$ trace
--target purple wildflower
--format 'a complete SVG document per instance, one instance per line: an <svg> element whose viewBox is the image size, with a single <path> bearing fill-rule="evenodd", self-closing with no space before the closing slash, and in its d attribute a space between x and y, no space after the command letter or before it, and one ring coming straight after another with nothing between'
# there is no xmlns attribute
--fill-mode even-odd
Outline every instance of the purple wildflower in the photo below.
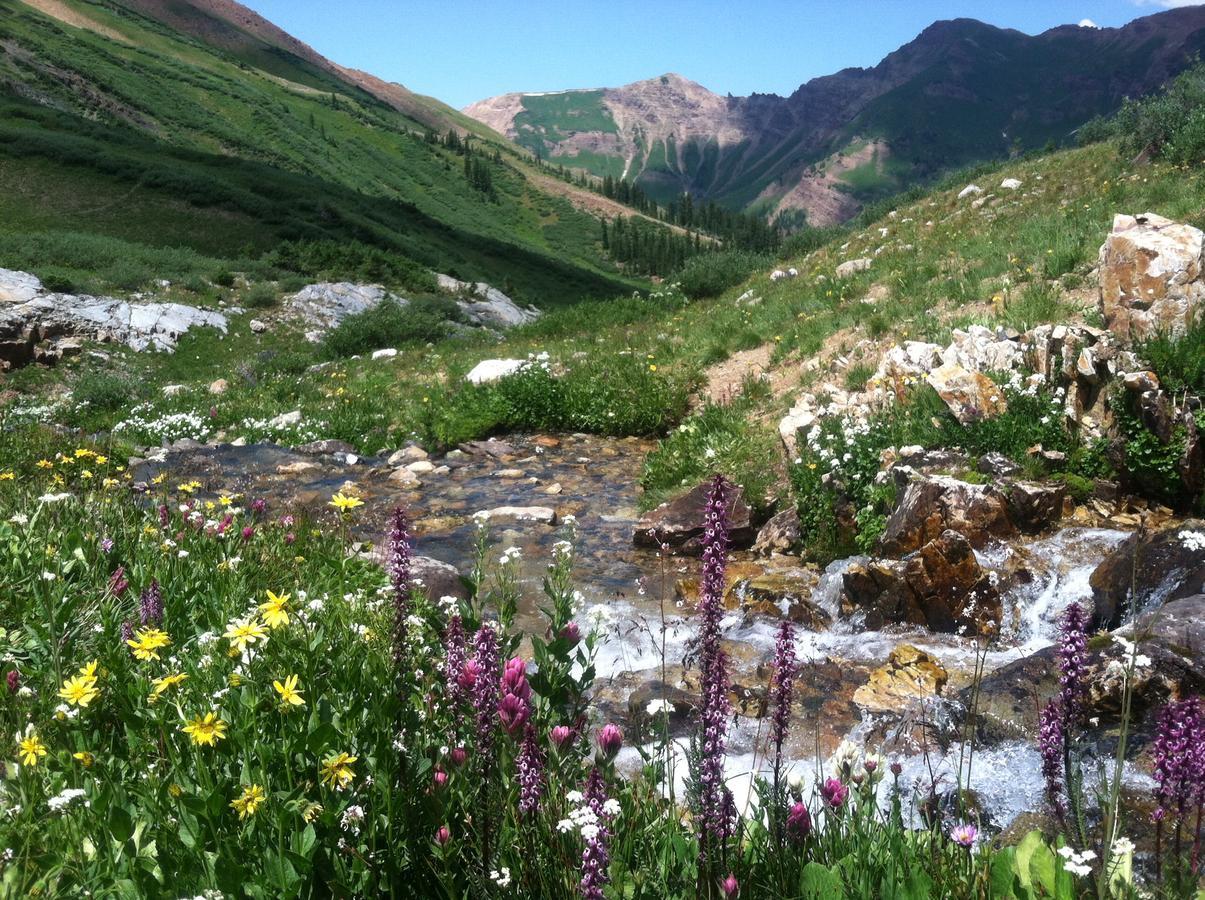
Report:
<svg viewBox="0 0 1205 900"><path fill-rule="evenodd" d="M154 625L156 626L162 623L164 615L164 605L160 586L156 579L152 579L151 583L141 594L139 600L139 619L142 626Z"/></svg>
<svg viewBox="0 0 1205 900"><path fill-rule="evenodd" d="M826 804L834 810L839 810L845 803L849 795L849 788L838 779L830 777L825 781L820 790L821 795Z"/></svg>
<svg viewBox="0 0 1205 900"><path fill-rule="evenodd" d="M728 536L728 486L723 477L717 475L712 483L705 510L703 564L699 604L700 624L699 647L702 701L700 713L701 747L699 770L700 794L699 801L700 857L703 862L717 855L731 828L729 793L724 781L724 768L727 722L730 713L726 657L721 646L720 622L722 618Z"/></svg>
<svg viewBox="0 0 1205 900"><path fill-rule="evenodd" d="M114 546L114 542L110 537L105 537L100 542L100 548L103 553L107 554L111 552Z"/></svg>
<svg viewBox="0 0 1205 900"><path fill-rule="evenodd" d="M122 622L120 629L120 635L123 647L128 647L128 642L134 640L134 629L133 625L128 619Z"/></svg>
<svg viewBox="0 0 1205 900"><path fill-rule="evenodd" d="M1079 720L1086 686L1084 682L1087 636L1087 617L1082 605L1073 602L1067 607L1061 622L1057 652L1060 688L1059 697L1065 725L1073 724Z"/></svg>
<svg viewBox="0 0 1205 900"><path fill-rule="evenodd" d="M613 723L608 723L599 730L596 738L596 742L603 757L608 761L614 758L623 744L623 734L620 728Z"/></svg>
<svg viewBox="0 0 1205 900"><path fill-rule="evenodd" d="M158 506L158 518L161 527L166 528L169 526L170 520L170 515L168 507L165 503Z"/></svg>
<svg viewBox="0 0 1205 900"><path fill-rule="evenodd" d="M794 632L792 624L784 619L779 628L775 648L773 678L771 686L771 695L773 706L770 739L775 749L774 764L774 785L777 792L780 780L782 756L782 748L788 732L794 681L796 676L796 663L794 649Z"/></svg>
<svg viewBox="0 0 1205 900"><path fill-rule="evenodd" d="M1169 702L1159 714L1153 752L1154 763L1153 773L1156 783L1156 797L1162 809L1182 819L1191 806L1200 804L1202 790L1200 779L1205 763L1205 710L1199 697L1191 697L1183 700Z"/></svg>
<svg viewBox="0 0 1205 900"><path fill-rule="evenodd" d="M555 725L550 732L550 738L553 744L559 749L569 742L573 736L573 731L568 726L562 725Z"/></svg>
<svg viewBox="0 0 1205 900"><path fill-rule="evenodd" d="M241 534L243 540L248 541L254 536L254 526L248 525L243 527Z"/></svg>
<svg viewBox="0 0 1205 900"><path fill-rule="evenodd" d="M738 896L739 892L739 882L733 874L729 873L721 884L725 897L729 900Z"/></svg>
<svg viewBox="0 0 1205 900"><path fill-rule="evenodd" d="M495 628L487 624L478 629L475 639L475 658L465 665L462 678L471 670L473 674L473 703L476 714L478 749L484 767L491 763L495 727L498 717L499 692L497 679L498 663L498 637Z"/></svg>
<svg viewBox="0 0 1205 900"><path fill-rule="evenodd" d="M973 847L978 834L977 829L973 824L961 824L953 827L950 833L950 837L953 842L969 850Z"/></svg>
<svg viewBox="0 0 1205 900"><path fill-rule="evenodd" d="M410 569L411 551L407 516L404 507L398 506L393 510L388 541L387 568L394 593L393 656L399 676L403 670L406 653L406 638L410 611L411 573Z"/></svg>
<svg viewBox="0 0 1205 900"><path fill-rule="evenodd" d="M6 682L7 688L10 693L15 695L20 688L20 674L18 670L14 669L10 669L6 674Z"/></svg>
<svg viewBox="0 0 1205 900"><path fill-rule="evenodd" d="M800 801L796 801L789 809L786 820L786 827L788 835L795 841L803 841L811 831L812 825L810 813L806 805Z"/></svg>
<svg viewBox="0 0 1205 900"><path fill-rule="evenodd" d="M581 896L587 900L604 900L603 888L609 881L609 818L604 807L607 801L605 781L599 768L595 765L589 774L584 793L584 802L594 812L595 824L582 827L582 832L585 839L585 847L582 854L582 875L579 885Z"/></svg>
<svg viewBox="0 0 1205 900"><path fill-rule="evenodd" d="M266 511L267 501L263 498L256 498L250 505L250 510L253 514L258 515L262 514Z"/></svg>
<svg viewBox="0 0 1205 900"><path fill-rule="evenodd" d="M450 841L451 837L449 828L445 825L441 825L435 832L434 839L435 843L441 847L445 846Z"/></svg>
<svg viewBox="0 0 1205 900"><path fill-rule="evenodd" d="M120 566L112 573L109 583L109 591L116 597L122 596L129 587L129 583L125 576L125 571L124 566Z"/></svg>
<svg viewBox="0 0 1205 900"><path fill-rule="evenodd" d="M1059 700L1056 696L1041 711L1039 716L1038 745L1042 761L1042 774L1045 780L1047 799L1056 812L1062 815L1066 810L1062 792L1063 763L1065 743L1062 712Z"/></svg>
<svg viewBox="0 0 1205 900"><path fill-rule="evenodd" d="M530 718L530 708L529 701L531 690L526 678L524 661L517 656L505 662L502 678L502 697L499 703L498 715L507 733L513 736L522 730Z"/></svg>
<svg viewBox="0 0 1205 900"><path fill-rule="evenodd" d="M520 789L519 812L522 817L537 812L544 784L544 757L537 740L535 728L527 722L519 754L516 759L516 765Z"/></svg>

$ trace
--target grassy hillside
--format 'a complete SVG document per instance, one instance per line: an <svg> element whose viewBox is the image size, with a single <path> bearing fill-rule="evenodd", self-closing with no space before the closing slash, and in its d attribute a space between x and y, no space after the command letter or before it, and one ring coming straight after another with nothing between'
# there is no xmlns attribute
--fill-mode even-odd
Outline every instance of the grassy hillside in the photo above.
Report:
<svg viewBox="0 0 1205 900"><path fill-rule="evenodd" d="M426 139L424 125L298 58L218 50L115 3L70 3L113 37L58 22L14 0L0 0L0 98L0 165L15 188L0 199L0 264L19 267L29 262L28 244L62 248L80 232L115 239L111 255L134 256L170 247L234 259L256 258L283 240L354 239L409 256L425 266L507 286L526 300L548 304L612 293L628 285L602 256L596 219L537 189L508 158L493 163L493 199L474 188L462 174L463 158ZM512 152L499 137L497 149Z"/></svg>

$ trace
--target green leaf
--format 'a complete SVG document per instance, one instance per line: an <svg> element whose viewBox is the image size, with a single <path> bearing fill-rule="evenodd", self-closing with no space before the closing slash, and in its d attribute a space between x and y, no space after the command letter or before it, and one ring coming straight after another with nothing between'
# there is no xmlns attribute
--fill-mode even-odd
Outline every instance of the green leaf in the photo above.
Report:
<svg viewBox="0 0 1205 900"><path fill-rule="evenodd" d="M842 880L836 872L814 861L808 863L802 871L800 881L800 893L802 900L841 900L844 896L844 890Z"/></svg>
<svg viewBox="0 0 1205 900"><path fill-rule="evenodd" d="M1028 832L1015 849L1015 862L1014 871L1022 887L1028 890L1032 888L1032 882L1030 874L1030 863L1033 856L1038 847L1043 846L1043 837L1038 830Z"/></svg>
<svg viewBox="0 0 1205 900"><path fill-rule="evenodd" d="M111 833L115 841L123 845L130 839L134 831L134 822L129 812L121 806L114 806L109 810L108 819Z"/></svg>
<svg viewBox="0 0 1205 900"><path fill-rule="evenodd" d="M990 866L991 897L1006 900L1016 896L1017 880L1015 868L1017 863L1015 848L1006 848L993 854Z"/></svg>
<svg viewBox="0 0 1205 900"><path fill-rule="evenodd" d="M1058 864L1058 859L1048 846L1042 844L1034 850L1030 859L1029 866L1030 879L1033 886L1041 889L1049 896L1059 896L1057 882L1061 867Z"/></svg>

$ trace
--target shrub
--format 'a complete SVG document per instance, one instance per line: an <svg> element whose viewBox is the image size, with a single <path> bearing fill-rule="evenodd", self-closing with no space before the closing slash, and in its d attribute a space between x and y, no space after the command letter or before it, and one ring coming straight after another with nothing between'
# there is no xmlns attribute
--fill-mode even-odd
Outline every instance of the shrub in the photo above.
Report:
<svg viewBox="0 0 1205 900"><path fill-rule="evenodd" d="M683 268L677 278L684 293L693 299L718 296L726 290L739 284L755 272L771 265L773 261L766 255L737 250L727 250L698 255L689 260Z"/></svg>
<svg viewBox="0 0 1205 900"><path fill-rule="evenodd" d="M213 283L219 286L228 288L233 286L235 282L235 278L234 274L227 270L223 269L214 274L212 279Z"/></svg>
<svg viewBox="0 0 1205 900"><path fill-rule="evenodd" d="M1173 339L1165 335L1155 337L1142 343L1138 349L1139 355L1149 363L1158 376L1161 386L1172 392L1188 391L1196 393L1205 392L1205 320L1198 320L1181 338Z"/></svg>
<svg viewBox="0 0 1205 900"><path fill-rule="evenodd" d="M278 300L277 288L269 283L260 282L251 286L242 296L242 304L252 309L263 309L275 306Z"/></svg>
<svg viewBox="0 0 1205 900"><path fill-rule="evenodd" d="M1081 129L1080 142L1086 143L1106 137L1117 137L1124 156L1133 157L1143 152L1179 164L1196 164L1205 156L1205 65L1199 64L1183 72L1158 94L1138 99L1128 99L1111 119L1104 121L1093 120Z"/></svg>
<svg viewBox="0 0 1205 900"><path fill-rule="evenodd" d="M389 299L365 311L348 317L326 335L322 344L322 354L331 360L371 352L378 349L431 342L447 337L451 329L451 324L460 320L460 312L454 301L441 297L423 297L401 304Z"/></svg>

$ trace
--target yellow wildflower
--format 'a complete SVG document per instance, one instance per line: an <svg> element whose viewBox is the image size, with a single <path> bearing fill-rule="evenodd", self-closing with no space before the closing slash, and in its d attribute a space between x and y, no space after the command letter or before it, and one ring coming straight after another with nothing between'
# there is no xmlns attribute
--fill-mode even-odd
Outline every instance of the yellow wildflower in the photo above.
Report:
<svg viewBox="0 0 1205 900"><path fill-rule="evenodd" d="M136 632L134 639L126 641L137 659L145 661L159 658L158 650L164 647L169 646L171 642L169 636L163 631L153 628L143 628Z"/></svg>
<svg viewBox="0 0 1205 900"><path fill-rule="evenodd" d="M94 660L81 667L78 671L79 675L93 680L94 682L98 676L96 674L99 663L95 658Z"/></svg>
<svg viewBox="0 0 1205 900"><path fill-rule="evenodd" d="M276 595L271 589L266 591L268 598L267 602L260 604L259 608L263 615L264 622L272 629L288 625L289 621L288 609L287 605L290 599L290 594Z"/></svg>
<svg viewBox="0 0 1205 900"><path fill-rule="evenodd" d="M282 703L286 710L292 706L303 706L304 702L298 689L298 676L294 674L286 677L283 683L274 679L273 686L279 695Z"/></svg>
<svg viewBox="0 0 1205 900"><path fill-rule="evenodd" d="M363 501L356 497L346 495L341 492L336 492L328 504L334 507L341 512L349 512L358 507L363 505Z"/></svg>
<svg viewBox="0 0 1205 900"><path fill-rule="evenodd" d="M179 798L183 793L183 789L177 784L173 782L173 783L169 785L168 790L169 794L174 798Z"/></svg>
<svg viewBox="0 0 1205 900"><path fill-rule="evenodd" d="M36 464L35 464L38 468L45 469L53 468L54 463L47 459L43 458L38 460Z"/></svg>
<svg viewBox="0 0 1205 900"><path fill-rule="evenodd" d="M96 455L94 461L98 465L105 465L108 461L107 457L102 455Z"/></svg>
<svg viewBox="0 0 1205 900"><path fill-rule="evenodd" d="M311 823L323 812L323 805L313 802L305 804L301 814L304 822Z"/></svg>
<svg viewBox="0 0 1205 900"><path fill-rule="evenodd" d="M158 485L163 483L166 479L166 472L160 472L151 479L152 484Z"/></svg>
<svg viewBox="0 0 1205 900"><path fill-rule="evenodd" d="M322 762L321 769L321 781L336 790L343 790L353 781L355 773L351 767L359 758L349 755L344 751Z"/></svg>
<svg viewBox="0 0 1205 900"><path fill-rule="evenodd" d="M188 734L195 745L204 746L215 746L217 741L225 738L228 725L216 712L212 711L202 716L195 717L180 729L185 733Z"/></svg>
<svg viewBox="0 0 1205 900"><path fill-rule="evenodd" d="M181 683L189 677L186 673L169 674L152 680L153 689L149 697L152 703L161 695L169 689L174 686Z"/></svg>
<svg viewBox="0 0 1205 900"><path fill-rule="evenodd" d="M231 655L244 652L248 646L267 639L267 629L256 619L237 619L228 624L227 629L223 636L231 643Z"/></svg>
<svg viewBox="0 0 1205 900"><path fill-rule="evenodd" d="M88 768L92 766L95 760L94 755L88 751L79 751L72 754L73 758L79 762L86 768Z"/></svg>
<svg viewBox="0 0 1205 900"><path fill-rule="evenodd" d="M35 731L30 731L18 742L18 755L23 765L30 767L36 766L40 758L46 756L48 751L47 747L40 739Z"/></svg>
<svg viewBox="0 0 1205 900"><path fill-rule="evenodd" d="M70 678L64 682L58 693L63 700L70 705L83 708L88 706L92 700L99 696L99 691L95 685L95 678L88 677L80 675Z"/></svg>
<svg viewBox="0 0 1205 900"><path fill-rule="evenodd" d="M230 803L231 808L238 812L240 821L254 815L259 807L267 800L263 787L255 784L243 787L242 794Z"/></svg>
<svg viewBox="0 0 1205 900"><path fill-rule="evenodd" d="M15 473L12 471L8 471L0 473L0 481L10 481L15 479Z"/></svg>

